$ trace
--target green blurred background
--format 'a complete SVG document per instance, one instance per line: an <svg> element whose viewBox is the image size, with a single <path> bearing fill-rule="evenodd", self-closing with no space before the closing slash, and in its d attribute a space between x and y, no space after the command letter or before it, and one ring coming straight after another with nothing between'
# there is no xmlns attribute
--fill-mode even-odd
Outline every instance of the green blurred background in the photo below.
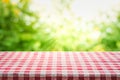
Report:
<svg viewBox="0 0 120 80"><path fill-rule="evenodd" d="M46 8L39 4L39 8L34 6L33 5L30 0L0 0L0 51L119 51L120 49L120 11L115 8L111 8L111 12L107 13L101 12L103 11L99 12L99 16L98 20L92 20L94 19L88 20L84 20L84 17L76 16L72 10L70 5L75 1L73 0L50 0L52 4L53 8L51 10L47 4L47 8ZM98 21L101 17L105 18L104 20ZM37 10L37 8L40 9L41 7L41 10ZM115 14L111 16L112 12L113 13ZM117 6L118 9L120 6Z"/></svg>

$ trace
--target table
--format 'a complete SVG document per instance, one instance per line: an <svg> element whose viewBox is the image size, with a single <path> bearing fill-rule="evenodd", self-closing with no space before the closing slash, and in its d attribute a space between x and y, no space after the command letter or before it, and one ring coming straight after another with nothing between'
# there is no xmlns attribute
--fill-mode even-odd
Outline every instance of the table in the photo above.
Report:
<svg viewBox="0 0 120 80"><path fill-rule="evenodd" d="M5 51L7 52L0 52L0 80L120 80L120 52L9 52Z"/></svg>

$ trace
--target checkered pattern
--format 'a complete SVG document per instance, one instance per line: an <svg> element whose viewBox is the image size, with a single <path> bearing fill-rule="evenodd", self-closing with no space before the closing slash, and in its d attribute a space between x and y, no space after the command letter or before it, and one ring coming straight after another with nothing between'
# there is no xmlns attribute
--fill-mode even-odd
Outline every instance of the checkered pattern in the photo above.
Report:
<svg viewBox="0 0 120 80"><path fill-rule="evenodd" d="M120 80L120 52L0 52L0 80Z"/></svg>

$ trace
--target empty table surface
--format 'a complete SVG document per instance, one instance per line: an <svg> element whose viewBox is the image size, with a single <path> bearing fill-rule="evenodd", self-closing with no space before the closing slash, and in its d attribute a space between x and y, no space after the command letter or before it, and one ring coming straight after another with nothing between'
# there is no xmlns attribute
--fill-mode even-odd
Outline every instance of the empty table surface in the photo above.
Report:
<svg viewBox="0 0 120 80"><path fill-rule="evenodd" d="M120 52L0 52L0 80L120 80Z"/></svg>

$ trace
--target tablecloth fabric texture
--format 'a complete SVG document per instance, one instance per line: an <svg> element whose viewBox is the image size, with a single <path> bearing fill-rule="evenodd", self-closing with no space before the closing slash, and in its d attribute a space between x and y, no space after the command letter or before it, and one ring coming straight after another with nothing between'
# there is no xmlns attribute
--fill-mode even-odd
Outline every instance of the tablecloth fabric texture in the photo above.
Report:
<svg viewBox="0 0 120 80"><path fill-rule="evenodd" d="M0 80L120 80L120 52L0 52Z"/></svg>

